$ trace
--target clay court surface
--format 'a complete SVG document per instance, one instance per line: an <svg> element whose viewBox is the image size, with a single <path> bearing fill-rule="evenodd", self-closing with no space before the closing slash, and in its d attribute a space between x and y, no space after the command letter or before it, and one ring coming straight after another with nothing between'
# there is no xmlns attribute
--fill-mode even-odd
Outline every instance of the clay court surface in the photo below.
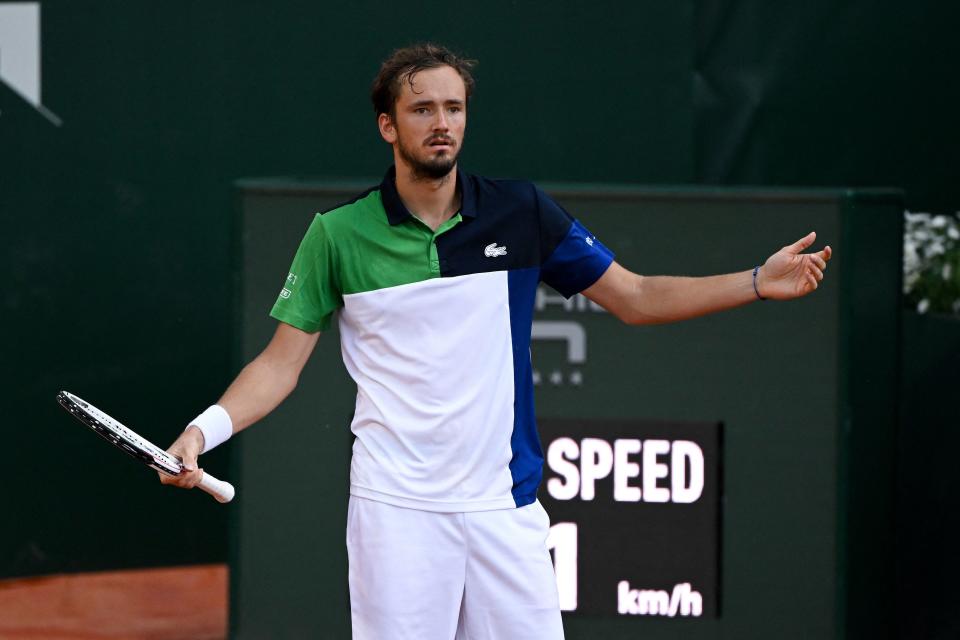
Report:
<svg viewBox="0 0 960 640"><path fill-rule="evenodd" d="M8 640L223 640L227 632L227 569L225 565L199 566L50 576L0 581L0 638Z"/></svg>

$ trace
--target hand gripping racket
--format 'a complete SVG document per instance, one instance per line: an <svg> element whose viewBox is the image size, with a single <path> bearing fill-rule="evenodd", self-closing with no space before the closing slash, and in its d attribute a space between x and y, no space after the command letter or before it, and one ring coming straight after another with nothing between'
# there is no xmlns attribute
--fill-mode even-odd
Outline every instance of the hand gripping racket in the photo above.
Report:
<svg viewBox="0 0 960 640"><path fill-rule="evenodd" d="M69 392L61 391L57 397L59 404L80 421L106 440L136 459L159 472L172 476L179 475L183 468L181 461L176 457L159 448L107 414ZM204 472L198 487L211 495L221 503L231 502L235 494L235 489L231 484L217 479Z"/></svg>

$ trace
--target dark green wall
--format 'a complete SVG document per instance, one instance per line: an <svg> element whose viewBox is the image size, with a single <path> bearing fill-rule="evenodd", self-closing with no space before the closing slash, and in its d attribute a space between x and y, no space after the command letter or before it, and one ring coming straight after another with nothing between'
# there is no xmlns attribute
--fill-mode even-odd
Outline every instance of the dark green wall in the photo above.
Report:
<svg viewBox="0 0 960 640"><path fill-rule="evenodd" d="M960 76L956 72L960 41L954 34L960 21L960 4L954 2L877 0L780 2L756 0L719 0L695 3L697 43L694 78L696 110L696 180L714 184L850 185L897 185L905 188L910 209L952 212L960 208L960 184L953 150L960 146L960 133L955 106L960 99Z"/></svg>
<svg viewBox="0 0 960 640"><path fill-rule="evenodd" d="M902 372L896 501L898 522L897 533L896 579L900 638L960 638L960 586L956 577L960 574L960 555L957 551L957 542L960 537L960 502L958 491L956 452L960 449L960 405L957 401L957 390L960 386L960 318L941 316L921 316L911 311L904 311L902 325Z"/></svg>

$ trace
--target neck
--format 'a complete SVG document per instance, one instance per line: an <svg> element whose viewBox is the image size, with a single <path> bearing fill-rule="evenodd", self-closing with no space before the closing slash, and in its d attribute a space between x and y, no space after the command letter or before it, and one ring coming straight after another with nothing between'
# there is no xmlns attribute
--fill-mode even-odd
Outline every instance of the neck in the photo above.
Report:
<svg viewBox="0 0 960 640"><path fill-rule="evenodd" d="M414 174L408 165L398 158L396 164L396 188L402 202L409 211L435 231L444 222L452 217L460 207L460 199L457 189L457 178L456 165L447 176L438 179L422 178Z"/></svg>

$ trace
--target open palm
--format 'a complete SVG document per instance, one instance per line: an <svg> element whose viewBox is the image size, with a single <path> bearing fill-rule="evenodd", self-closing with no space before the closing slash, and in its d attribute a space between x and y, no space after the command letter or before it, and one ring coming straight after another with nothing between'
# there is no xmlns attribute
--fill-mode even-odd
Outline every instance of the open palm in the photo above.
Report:
<svg viewBox="0 0 960 640"><path fill-rule="evenodd" d="M826 245L823 250L811 253L801 253L812 245L816 238L816 233L812 232L796 242L783 248L768 258L757 274L757 287L759 294L765 298L784 300L803 296L815 290L823 279L827 261L831 258L832 249Z"/></svg>

